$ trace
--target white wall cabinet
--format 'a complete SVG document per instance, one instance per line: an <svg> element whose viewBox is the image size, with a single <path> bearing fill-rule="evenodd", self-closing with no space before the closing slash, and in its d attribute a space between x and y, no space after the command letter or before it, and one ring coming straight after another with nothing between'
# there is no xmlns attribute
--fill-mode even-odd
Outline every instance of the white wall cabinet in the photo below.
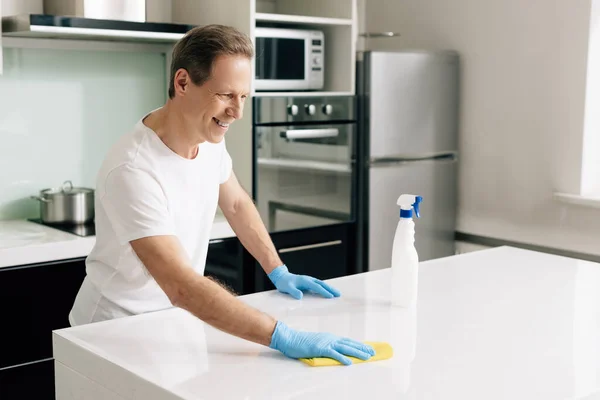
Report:
<svg viewBox="0 0 600 400"><path fill-rule="evenodd" d="M255 93L252 85L253 95L268 96L286 96L343 95L351 95L355 93L355 61L357 30L357 0L178 0L173 2L172 17L174 23L201 25L216 23L233 26L247 34L255 41L254 29L265 24L276 24L277 26L323 30L325 35L325 89L319 92L265 92ZM232 125L227 135L227 147L232 157L237 177L244 188L251 194L252 186L252 103L247 101L244 112L244 117Z"/></svg>

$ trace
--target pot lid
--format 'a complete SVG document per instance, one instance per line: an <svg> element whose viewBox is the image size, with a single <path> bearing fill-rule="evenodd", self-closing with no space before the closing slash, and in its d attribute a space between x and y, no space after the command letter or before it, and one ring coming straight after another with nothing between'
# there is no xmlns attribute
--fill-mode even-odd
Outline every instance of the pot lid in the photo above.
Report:
<svg viewBox="0 0 600 400"><path fill-rule="evenodd" d="M88 193L93 192L93 189L82 187L74 187L71 181L65 181L60 188L53 188L42 190L42 193L52 195L60 194L69 195L74 194Z"/></svg>

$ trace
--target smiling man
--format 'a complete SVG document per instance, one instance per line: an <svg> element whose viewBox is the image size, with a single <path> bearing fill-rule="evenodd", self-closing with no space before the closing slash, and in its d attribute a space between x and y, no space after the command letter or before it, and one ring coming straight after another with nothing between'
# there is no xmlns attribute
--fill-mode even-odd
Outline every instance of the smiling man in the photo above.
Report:
<svg viewBox="0 0 600 400"><path fill-rule="evenodd" d="M350 365L348 355L368 360L374 353L371 347L356 341L326 333L298 331L245 304L217 283L203 276L211 228L218 204L242 243L261 265L277 289L298 299L308 290L329 298L339 296L339 291L312 277L290 273L279 257L252 200L239 184L232 170L232 161L226 149L224 137L230 125L242 117L244 103L249 96L254 52L250 39L231 27L212 25L192 30L176 44L173 52L168 100L164 106L142 117L130 133L125 135L110 149L98 174L96 192L96 243L86 262L86 276L69 317L72 326L165 309L174 306L182 308L222 331L275 349L292 358L326 356Z"/></svg>

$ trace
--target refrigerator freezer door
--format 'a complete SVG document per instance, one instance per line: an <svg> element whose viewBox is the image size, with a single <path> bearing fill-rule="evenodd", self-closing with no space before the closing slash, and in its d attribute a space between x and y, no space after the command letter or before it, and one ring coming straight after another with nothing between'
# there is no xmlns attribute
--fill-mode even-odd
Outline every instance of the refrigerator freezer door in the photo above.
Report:
<svg viewBox="0 0 600 400"><path fill-rule="evenodd" d="M364 56L365 98L363 114L368 118L369 150L369 159L391 156L427 156L457 151L458 86L459 64L458 56L453 52L418 52L366 52Z"/></svg>
<svg viewBox="0 0 600 400"><path fill-rule="evenodd" d="M415 224L415 243L420 261L454 255L454 235L457 200L457 161L451 160L427 160L395 163L373 164L369 169L368 270L375 270L390 267L392 246L396 228L399 218L399 207L396 203L400 194L412 194L424 197L420 208L421 218L413 218Z"/></svg>

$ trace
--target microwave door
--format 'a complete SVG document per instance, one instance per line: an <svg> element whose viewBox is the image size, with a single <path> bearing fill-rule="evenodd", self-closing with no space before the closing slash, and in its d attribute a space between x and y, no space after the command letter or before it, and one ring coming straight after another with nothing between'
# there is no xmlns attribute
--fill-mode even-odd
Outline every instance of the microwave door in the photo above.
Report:
<svg viewBox="0 0 600 400"><path fill-rule="evenodd" d="M306 90L311 88L313 48L313 36L323 37L319 32L288 29L266 28L256 28L255 86L257 90Z"/></svg>
<svg viewBox="0 0 600 400"><path fill-rule="evenodd" d="M256 88L260 90L297 90L308 89L306 75L308 61L306 40L301 38L293 38L257 37L256 42L257 55L255 59Z"/></svg>

